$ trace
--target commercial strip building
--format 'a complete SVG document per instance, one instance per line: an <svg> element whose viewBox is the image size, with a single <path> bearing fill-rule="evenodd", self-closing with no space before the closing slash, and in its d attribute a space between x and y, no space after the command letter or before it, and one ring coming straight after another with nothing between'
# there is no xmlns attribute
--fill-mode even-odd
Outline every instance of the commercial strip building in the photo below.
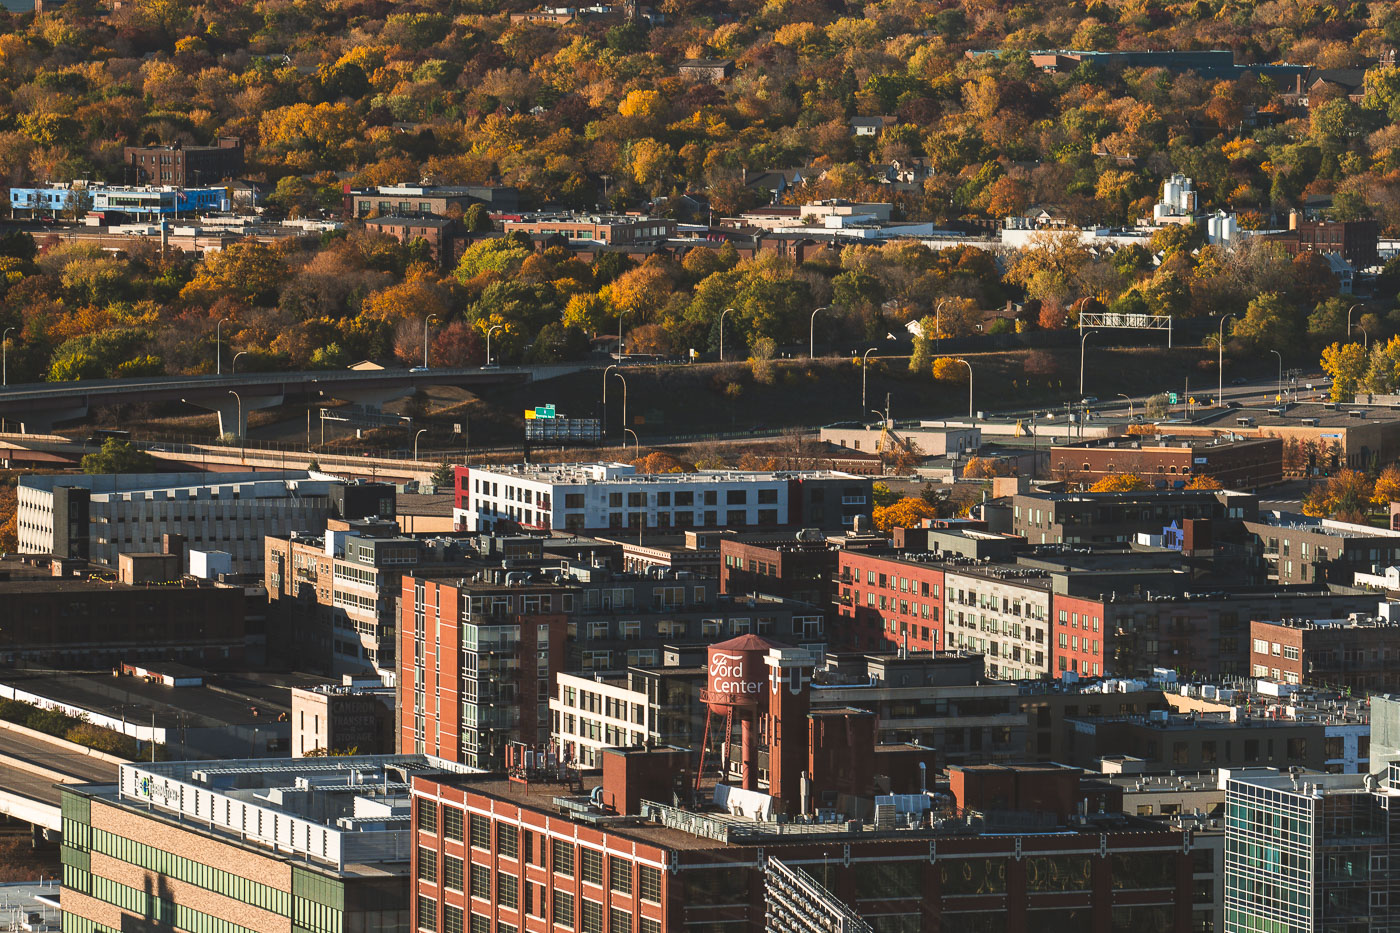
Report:
<svg viewBox="0 0 1400 933"><path fill-rule="evenodd" d="M375 483L349 483L328 474L290 470L273 478L267 473L218 474L216 479L207 473L26 475L20 478L17 491L17 532L20 553L83 559L115 568L120 554L163 551L166 535L182 535L183 543L196 550L220 550L231 554L231 573L262 575L264 558L263 536L280 536L299 529L324 529L329 518L394 517L394 487Z"/></svg>
<svg viewBox="0 0 1400 933"><path fill-rule="evenodd" d="M590 215L571 213L531 213L505 219L501 225L505 233L521 232L540 239L559 235L571 244L595 244L625 249L655 246L676 235L677 223L670 218L633 215Z"/></svg>
<svg viewBox="0 0 1400 933"><path fill-rule="evenodd" d="M346 676L341 684L328 684L311 687L293 687L291 691L291 738L290 749L292 757L302 757L311 754L344 754L373 755L392 753L395 745L395 688L383 686L379 681L365 682Z"/></svg>
<svg viewBox="0 0 1400 933"><path fill-rule="evenodd" d="M408 782L415 773L461 774L470 769L422 756L400 755L307 759L248 759L193 763L122 764L117 785L65 785L62 792L63 930L69 933L111 933L156 927L199 933L365 933L409 930L411 841Z"/></svg>
<svg viewBox="0 0 1400 933"><path fill-rule="evenodd" d="M382 216L417 217L459 215L473 204L480 204L493 212L512 212L519 209L519 193L515 187L501 185L451 186L399 184L357 189L347 188L345 214L361 219Z"/></svg>
<svg viewBox="0 0 1400 933"><path fill-rule="evenodd" d="M577 532L629 529L643 533L653 528L663 534L684 529L807 527L836 532L853 529L858 516L870 517L872 479L835 471L754 472L724 471L644 475L627 463L521 465L508 467L458 467L457 494L454 516L460 531L491 531L516 527Z"/></svg>

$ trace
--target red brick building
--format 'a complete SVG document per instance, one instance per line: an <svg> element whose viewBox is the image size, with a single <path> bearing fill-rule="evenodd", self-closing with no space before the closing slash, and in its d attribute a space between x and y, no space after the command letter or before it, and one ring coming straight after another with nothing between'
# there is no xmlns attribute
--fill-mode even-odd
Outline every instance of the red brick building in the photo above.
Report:
<svg viewBox="0 0 1400 933"><path fill-rule="evenodd" d="M1052 448L1050 458L1052 473L1091 483L1108 476L1134 472L1161 488L1185 487L1195 476L1208 476L1218 481L1226 489L1249 490L1282 482L1282 439L1275 437L1252 438L1226 442L1215 438L1159 436L1108 438Z"/></svg>
<svg viewBox="0 0 1400 933"><path fill-rule="evenodd" d="M1360 694L1400 690L1400 622L1359 616L1354 618L1322 619L1289 619L1281 621L1253 621L1251 625L1250 676L1300 685L1352 690Z"/></svg>
<svg viewBox="0 0 1400 933"><path fill-rule="evenodd" d="M529 583L494 584L463 580L460 570L440 577L404 575L399 633L399 749L412 750L479 767L499 765L509 742L545 743L550 735L548 701L555 674L565 668L568 603L572 598L563 586Z"/></svg>
<svg viewBox="0 0 1400 933"><path fill-rule="evenodd" d="M429 933L547 932L555 928L601 933L760 933L770 911L785 909L786 895L796 894L803 912L852 910L878 931L965 930L1185 933L1193 928L1193 848L1190 838L1168 825L1121 814L1121 799L1072 768L972 767L953 771L954 805L931 826L790 825L663 803L672 775L669 766L659 778L639 774L642 788L623 789L623 764L608 760L598 801L519 769L512 780L498 775L413 779L413 929ZM635 758L644 770L647 752L610 749L609 759ZM1016 814L1017 829L998 822L997 814ZM1087 818L1074 814L1081 799L1090 799Z"/></svg>
<svg viewBox="0 0 1400 933"><path fill-rule="evenodd" d="M1066 672L1074 672L1086 677L1105 676L1113 670L1106 647L1109 643L1109 636L1103 625L1103 600L1081 598L1057 593L1052 596L1052 636L1051 640L1052 674L1057 678Z"/></svg>
<svg viewBox="0 0 1400 933"><path fill-rule="evenodd" d="M834 593L834 581L837 571L837 549L823 539L805 540L790 534L779 537L721 538L720 543L720 593L728 595L743 595L761 593L808 602L823 607L831 603Z"/></svg>
<svg viewBox="0 0 1400 933"><path fill-rule="evenodd" d="M832 641L847 647L864 650L876 650L905 645L911 650L932 651L944 649L943 610L943 565L923 563L894 554L844 550L838 553L836 609L840 622L834 628Z"/></svg>

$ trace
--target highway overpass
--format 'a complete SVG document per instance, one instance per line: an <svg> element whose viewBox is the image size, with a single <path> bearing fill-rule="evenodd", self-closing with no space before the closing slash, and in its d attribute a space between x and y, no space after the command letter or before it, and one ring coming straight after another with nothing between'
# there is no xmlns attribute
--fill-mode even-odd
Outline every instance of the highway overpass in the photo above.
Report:
<svg viewBox="0 0 1400 933"><path fill-rule="evenodd" d="M584 363L522 367L338 370L119 379L10 385L0 389L0 418L22 424L25 432L48 431L58 423L84 418L94 406L140 402L181 401L219 413L221 434L244 435L248 411L280 405L286 398L339 399L377 410L385 402L412 394L419 389L445 385L478 388L549 378L588 368Z"/></svg>
<svg viewBox="0 0 1400 933"><path fill-rule="evenodd" d="M50 833L58 833L61 829L59 784L76 783L116 783L120 759L84 748L8 722L0 722L0 813L25 822Z"/></svg>

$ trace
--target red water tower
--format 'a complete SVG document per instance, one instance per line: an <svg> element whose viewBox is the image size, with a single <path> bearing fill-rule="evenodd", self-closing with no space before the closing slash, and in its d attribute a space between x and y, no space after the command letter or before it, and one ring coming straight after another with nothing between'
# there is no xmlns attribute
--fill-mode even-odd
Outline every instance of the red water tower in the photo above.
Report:
<svg viewBox="0 0 1400 933"><path fill-rule="evenodd" d="M721 755L721 774L729 773L729 758L736 719L741 731L742 788L757 791L758 720L767 707L768 673L764 660L770 650L784 646L751 633L708 647L708 684L700 699L706 708L706 722L700 765L702 772L711 722L716 715L724 719L724 738Z"/></svg>

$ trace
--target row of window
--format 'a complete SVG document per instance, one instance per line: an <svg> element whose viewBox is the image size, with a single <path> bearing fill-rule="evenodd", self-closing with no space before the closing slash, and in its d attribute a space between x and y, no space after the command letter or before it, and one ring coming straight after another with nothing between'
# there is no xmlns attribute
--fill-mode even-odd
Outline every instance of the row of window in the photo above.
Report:
<svg viewBox="0 0 1400 933"><path fill-rule="evenodd" d="M291 897L290 893L107 831L95 828L92 833L92 850L117 859L284 916L291 916Z"/></svg>

